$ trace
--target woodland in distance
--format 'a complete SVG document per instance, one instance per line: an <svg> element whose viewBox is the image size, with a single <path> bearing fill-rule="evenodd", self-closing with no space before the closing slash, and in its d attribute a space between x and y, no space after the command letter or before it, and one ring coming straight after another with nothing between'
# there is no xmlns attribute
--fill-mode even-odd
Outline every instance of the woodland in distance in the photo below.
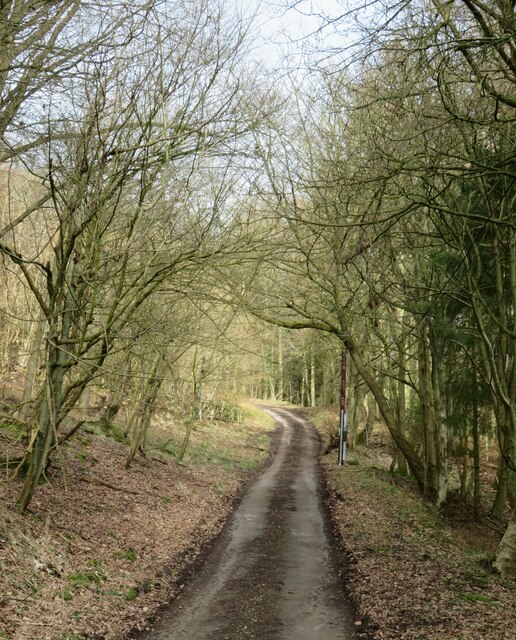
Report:
<svg viewBox="0 0 516 640"><path fill-rule="evenodd" d="M118 414L125 413L126 467L145 450L147 433L155 412L164 407L177 415L185 430L181 459L193 425L201 416L238 421L240 397L267 399L311 407L338 404L341 351L348 353L349 447L369 440L376 418L384 423L392 440L392 473L409 479L423 499L449 509L468 504L474 518L491 517L503 530L492 566L505 580L516 573L516 222L514 217L516 194L516 22L513 0L408 0L364 2L339 0L339 15L317 14L320 27L295 55L268 69L253 55L256 22L226 2L214 0L0 0L0 462L3 482L20 484L12 509L26 513L55 454L93 420L109 431ZM482 470L494 455L497 467L495 496L488 504L483 497ZM306 10L307 2L284 2L289 11Z"/></svg>

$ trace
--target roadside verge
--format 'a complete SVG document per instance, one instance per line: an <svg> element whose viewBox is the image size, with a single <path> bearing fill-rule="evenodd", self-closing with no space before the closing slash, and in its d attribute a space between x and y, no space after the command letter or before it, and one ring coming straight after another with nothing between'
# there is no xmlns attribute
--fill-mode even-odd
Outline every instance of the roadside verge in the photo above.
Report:
<svg viewBox="0 0 516 640"><path fill-rule="evenodd" d="M321 454L321 467L335 534L346 557L346 588L353 602L359 622L357 632L364 638L379 640L507 640L516 637L516 622L514 616L514 585L503 583L489 569L489 560L500 534L483 525L467 522L447 522L438 514L433 506L422 501L407 479L390 475L388 468L389 458L383 450L359 448L349 456L347 465L340 467L336 464L336 450ZM324 448L328 445L327 416L311 411L308 417L320 432Z"/></svg>
<svg viewBox="0 0 516 640"><path fill-rule="evenodd" d="M124 469L127 447L112 439L89 433L80 434L61 450L48 474L48 483L38 488L30 513L22 517L10 509L17 490L17 481L2 482L0 490L0 640L19 640L120 640L133 631L145 628L158 611L182 590L185 578L220 533L247 485L266 463L269 456L273 420L248 406L244 424L213 422L200 423L195 427L185 465L178 465L173 456L180 444L182 432L176 425L177 441L163 441L163 433L170 435L169 415L160 416L154 428L149 455L137 459L130 469Z"/></svg>

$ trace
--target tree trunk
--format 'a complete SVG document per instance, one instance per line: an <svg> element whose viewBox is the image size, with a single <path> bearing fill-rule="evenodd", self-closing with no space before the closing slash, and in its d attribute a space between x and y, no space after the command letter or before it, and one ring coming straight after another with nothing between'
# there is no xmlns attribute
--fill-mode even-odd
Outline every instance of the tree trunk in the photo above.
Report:
<svg viewBox="0 0 516 640"><path fill-rule="evenodd" d="M316 382L315 361L314 354L313 345L311 345L310 352L310 406L315 408L316 404Z"/></svg>
<svg viewBox="0 0 516 640"><path fill-rule="evenodd" d="M152 417L156 400L164 378L158 378L158 368L162 358L161 354L156 361L152 371L151 376L148 382L144 396L142 400L143 404L140 419L135 425L132 438L130 449L126 460L125 467L128 468L132 462L137 452L144 449L145 441Z"/></svg>
<svg viewBox="0 0 516 640"><path fill-rule="evenodd" d="M276 400L276 395L275 382L273 372L273 368L271 365L271 361L273 357L273 353L269 354L267 354L264 347L263 352L263 357L264 371L265 379L263 384L264 392L264 399Z"/></svg>
<svg viewBox="0 0 516 640"><path fill-rule="evenodd" d="M33 339L30 346L30 351L26 365L24 391L23 390L21 416L26 418L30 413L30 405L33 395L33 390L40 359L40 353L44 334L45 324L44 316L41 314L36 321L36 325Z"/></svg>
<svg viewBox="0 0 516 640"><path fill-rule="evenodd" d="M280 326L278 329L278 380L277 378L278 386L278 392L277 394L280 401L284 400L284 371L283 348L282 330Z"/></svg>
<svg viewBox="0 0 516 640"><path fill-rule="evenodd" d="M308 405L310 400L308 397L308 402L306 401L306 397L308 393L308 370L306 360L306 355L303 355L303 372L301 380L300 391L300 403L303 407Z"/></svg>
<svg viewBox="0 0 516 640"><path fill-rule="evenodd" d="M461 432L462 457L460 464L460 489L459 496L462 501L466 500L467 493L468 477L468 464L469 460L468 449L468 431L466 425L463 425Z"/></svg>
<svg viewBox="0 0 516 640"><path fill-rule="evenodd" d="M432 342L433 380L433 387L435 403L435 415L438 416L436 433L438 458L438 485L437 506L439 507L445 504L448 495L449 473L449 450L446 399L442 358L443 346L434 336Z"/></svg>
<svg viewBox="0 0 516 640"><path fill-rule="evenodd" d="M99 420L105 424L110 424L118 414L122 406L129 384L131 377L131 368L132 366L131 357L127 357L124 367L121 381L119 384L118 379L114 382L106 403L105 407ZM125 435L127 435L131 427L128 425L125 431Z"/></svg>
<svg viewBox="0 0 516 640"><path fill-rule="evenodd" d="M437 453L436 446L437 439L435 425L433 390L431 385L430 360L429 348L428 347L425 327L422 328L418 343L418 356L419 390L421 405L421 417L423 436L423 445L425 473L424 491L425 495L438 495Z"/></svg>
<svg viewBox="0 0 516 640"><path fill-rule="evenodd" d="M479 519L481 514L481 497L480 474L480 447L479 426L478 395L477 374L475 371L475 383L473 403L472 429L473 447L473 467L474 489L473 494L474 515L475 519Z"/></svg>
<svg viewBox="0 0 516 640"><path fill-rule="evenodd" d="M17 370L19 366L19 351L20 351L18 339L19 339L19 331L16 331L9 344L8 349L7 370L8 374Z"/></svg>
<svg viewBox="0 0 516 640"><path fill-rule="evenodd" d="M398 421L402 432L406 435L406 390L403 380L405 376L406 362L405 346L404 341L399 347L398 357L399 356L398 380L397 385L397 407ZM396 455L398 471L404 475L407 475L408 469L407 462L401 450L397 449Z"/></svg>
<svg viewBox="0 0 516 640"><path fill-rule="evenodd" d="M369 444L369 440L374 430L374 424L376 419L377 411L377 405L373 394L368 392L367 397L367 417L366 422L364 428L357 436L357 444L361 444L365 443L367 445Z"/></svg>
<svg viewBox="0 0 516 640"><path fill-rule="evenodd" d="M196 357L194 363L194 369L193 373L194 377L194 387L193 394L194 398L193 409L193 420L201 420L203 412L202 408L203 396L203 385L205 374L205 357L201 357L201 366L199 374L197 374L196 367Z"/></svg>
<svg viewBox="0 0 516 640"><path fill-rule="evenodd" d="M505 510L507 498L507 467L503 456L500 456L497 477L496 495L491 510L491 516L498 519L502 519Z"/></svg>
<svg viewBox="0 0 516 640"><path fill-rule="evenodd" d="M356 439L355 426L353 420L355 411L356 395L356 389L355 385L356 375L356 370L352 363L348 361L347 368L347 395L346 402L347 426L348 436L347 440L349 449L353 451Z"/></svg>
<svg viewBox="0 0 516 640"><path fill-rule="evenodd" d="M24 512L29 505L42 474L47 464L48 456L54 441L54 432L52 424L52 411L50 407L50 400L49 396L51 391L47 386L41 402L38 425L31 444L22 464L22 470L25 475L21 491L16 501L16 508L20 513Z"/></svg>
<svg viewBox="0 0 516 640"><path fill-rule="evenodd" d="M178 457L178 462L182 462L186 453L189 442L190 437L193 429L193 421L189 420L186 425L186 430Z"/></svg>
<svg viewBox="0 0 516 640"><path fill-rule="evenodd" d="M365 409L364 406L364 402L367 391L367 387L364 382L360 380L356 380L357 376L355 378L356 381L354 387L354 399L352 407L350 407L350 421L349 432L350 448L354 450L356 444L361 421L362 421Z"/></svg>
<svg viewBox="0 0 516 640"><path fill-rule="evenodd" d="M86 386L80 398L79 406L84 415L88 416L89 412L91 399L91 386Z"/></svg>
<svg viewBox="0 0 516 640"><path fill-rule="evenodd" d="M516 578L516 509L513 509L508 526L500 543L497 549L494 565L500 572L504 578Z"/></svg>
<svg viewBox="0 0 516 640"><path fill-rule="evenodd" d="M373 372L370 367L366 364L360 351L351 339L346 339L344 342L352 358L356 368L368 386L378 405L379 410L394 441L404 455L420 491L424 492L427 486L423 464L409 441L400 429L396 417L389 404L381 387L378 383Z"/></svg>
<svg viewBox="0 0 516 640"><path fill-rule="evenodd" d="M67 351L60 348L60 344L69 338L72 322L73 299L70 286L63 304L62 323L59 331L57 312L50 321L46 363L46 378L38 415L36 431L33 436L32 446L27 449L21 469L25 476L21 491L16 501L16 507L19 512L23 512L29 505L41 476L48 463L48 457L54 443L57 439L57 421L61 407L64 378L67 368Z"/></svg>

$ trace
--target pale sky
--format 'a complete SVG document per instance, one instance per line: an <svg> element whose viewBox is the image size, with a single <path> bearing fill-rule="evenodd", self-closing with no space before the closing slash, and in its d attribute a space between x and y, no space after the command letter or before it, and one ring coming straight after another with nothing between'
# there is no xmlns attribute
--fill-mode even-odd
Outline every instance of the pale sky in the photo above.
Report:
<svg viewBox="0 0 516 640"><path fill-rule="evenodd" d="M337 0L302 0L297 2L290 0L232 0L245 16L256 14L256 18L254 23L256 34L254 55L267 66L274 68L282 65L282 58L286 55L299 56L303 44L307 45L307 38L320 36L323 42L328 42L331 37L331 29L318 34L319 29L323 23L321 14L336 17L343 13L342 3ZM287 6L293 4L297 7L288 9ZM295 66L296 62L292 61L290 65Z"/></svg>

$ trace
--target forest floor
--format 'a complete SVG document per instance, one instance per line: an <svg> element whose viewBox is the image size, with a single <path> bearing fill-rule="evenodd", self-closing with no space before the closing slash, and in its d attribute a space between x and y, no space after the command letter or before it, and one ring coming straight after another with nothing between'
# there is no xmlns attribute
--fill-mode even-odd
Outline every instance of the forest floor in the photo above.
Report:
<svg viewBox="0 0 516 640"><path fill-rule="evenodd" d="M0 640L43 640L118 639L137 629L144 629L159 610L183 589L184 583L225 523L243 489L263 466L270 448L273 420L260 411L247 407L245 425L211 422L197 425L193 432L184 466L174 460L184 429L164 412L154 421L150 441L154 448L147 457L137 458L129 470L124 469L126 446L87 427L60 449L48 473L47 481L38 488L27 515L19 516L10 508L20 487L17 481L1 479L0 491ZM13 433L0 430L0 449L5 452L13 444Z"/></svg>
<svg viewBox="0 0 516 640"><path fill-rule="evenodd" d="M516 638L515 585L502 582L490 569L490 562L504 528L486 517L476 523L468 510L455 503L453 517L440 515L433 506L422 501L408 480L388 473L392 456L388 436L379 431L367 447L360 447L349 455L347 465L337 466L335 449L322 456L321 463L335 532L348 562L344 583L355 607L356 618L360 620L359 633L363 638L378 640L512 640ZM336 414L326 411L317 410L305 412L319 430L324 445L338 421Z"/></svg>
<svg viewBox="0 0 516 640"><path fill-rule="evenodd" d="M245 487L265 463L273 431L272 420L259 410L248 408L244 426L210 421L195 427L185 466L175 461L183 430L168 413L161 413L152 427L149 456L137 459L129 470L123 468L128 447L88 426L59 451L44 483L39 487L26 517L17 515L11 507L19 486L16 481L0 481L0 640L120 640L136 630L145 629L165 604L178 595L223 527ZM336 465L335 450L320 457L335 534L340 543L345 566L340 578L353 603L356 633L365 640L510 640L516 637L515 589L490 571L490 561L504 528L487 518L474 522L468 510L455 503L454 518L445 517L418 497L408 479L389 474L391 456L388 436L379 430L368 447L358 447L343 468ZM319 431L324 445L336 419L333 413L319 410L306 412ZM18 437L14 431L0 430L0 449L7 450Z"/></svg>

